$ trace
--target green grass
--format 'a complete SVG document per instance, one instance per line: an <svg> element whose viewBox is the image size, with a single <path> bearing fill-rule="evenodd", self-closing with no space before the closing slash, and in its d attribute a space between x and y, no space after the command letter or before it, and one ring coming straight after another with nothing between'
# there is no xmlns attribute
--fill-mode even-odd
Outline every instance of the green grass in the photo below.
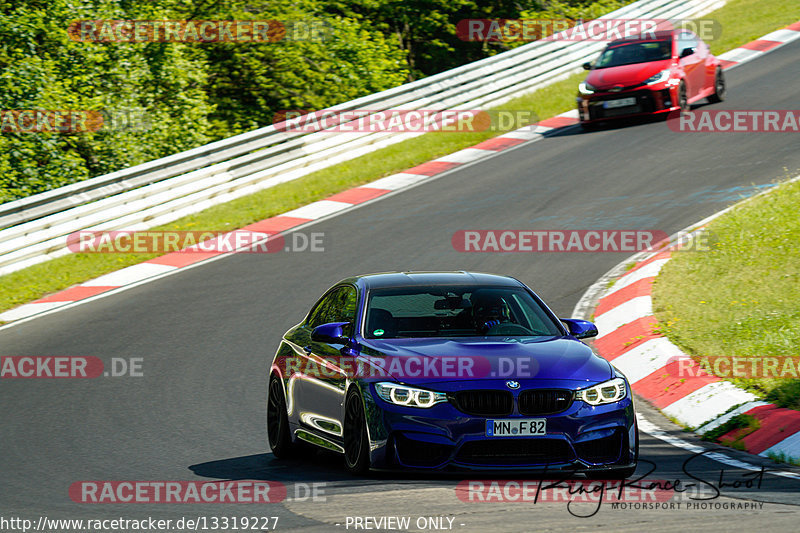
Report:
<svg viewBox="0 0 800 533"><path fill-rule="evenodd" d="M775 30L796 22L800 19L800 6L796 0L730 0L720 9L701 18L717 20L721 27L721 35L708 43L713 54L719 54L747 43Z"/></svg>
<svg viewBox="0 0 800 533"><path fill-rule="evenodd" d="M743 444L739 443L741 438L761 427L759 422L754 416L743 414L738 414L719 426L705 433L701 438L706 441L716 442L734 447L738 449L743 449ZM732 440L720 441L720 438L733 430L740 430L737 434L735 439ZM737 443L742 445L737 447Z"/></svg>
<svg viewBox="0 0 800 533"><path fill-rule="evenodd" d="M800 357L800 260L800 219L797 215L800 204L800 182L783 183L774 190L742 205L713 221L707 230L713 235L711 250L673 254L673 259L665 265L655 282L653 296L655 313L663 332L676 344L698 361L707 356L728 356L748 358L787 356ZM800 410L800 380L790 377L783 378L734 378L729 381L763 396L781 406Z"/></svg>
<svg viewBox="0 0 800 533"><path fill-rule="evenodd" d="M201 212L153 229L158 230L182 230L193 229L213 231L230 230L307 204L339 192L403 170L480 142L502 132L476 133L430 133L320 171L305 177ZM152 258L158 254L71 254L0 278L0 312L118 269ZM800 19L795 0L733 0L721 9L706 16L720 21L723 28L721 39L712 42L712 50L716 53L732 48ZM498 108L509 110L533 110L541 120L574 108L575 88L585 75L579 73L566 79L514 100Z"/></svg>
<svg viewBox="0 0 800 533"><path fill-rule="evenodd" d="M800 459L789 456L784 452L776 453L770 451L767 455L770 459L776 462L781 463L791 464L795 466L800 466Z"/></svg>

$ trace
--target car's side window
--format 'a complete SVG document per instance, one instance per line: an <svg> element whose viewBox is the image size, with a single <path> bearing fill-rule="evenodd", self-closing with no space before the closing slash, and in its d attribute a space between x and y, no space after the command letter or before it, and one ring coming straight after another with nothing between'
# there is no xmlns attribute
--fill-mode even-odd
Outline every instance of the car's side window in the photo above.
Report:
<svg viewBox="0 0 800 533"><path fill-rule="evenodd" d="M316 327L322 324L333 322L350 322L352 325L355 321L357 302L357 293L354 287L348 286L341 286L328 293L317 305L309 316L308 325L312 328ZM352 332L345 332L349 334Z"/></svg>
<svg viewBox="0 0 800 533"><path fill-rule="evenodd" d="M349 337L352 336L355 319L357 302L357 292L352 286L343 286L338 290L335 298L336 302L332 319L329 321L336 322L349 322L350 326L345 329L344 334Z"/></svg>
<svg viewBox="0 0 800 533"><path fill-rule="evenodd" d="M351 323L355 322L357 303L357 293L354 287L348 286L342 287L342 293L339 298L341 304L339 307L339 313L337 321L346 321Z"/></svg>
<svg viewBox="0 0 800 533"><path fill-rule="evenodd" d="M697 40L690 34L686 33L681 33L678 38L678 54L682 54L683 50L687 48L692 48L696 50L698 46Z"/></svg>
<svg viewBox="0 0 800 533"><path fill-rule="evenodd" d="M328 318L334 316L334 308L338 293L342 291L342 288L337 288L330 292L319 301L310 314L307 323L309 327L313 328L326 323L335 321Z"/></svg>

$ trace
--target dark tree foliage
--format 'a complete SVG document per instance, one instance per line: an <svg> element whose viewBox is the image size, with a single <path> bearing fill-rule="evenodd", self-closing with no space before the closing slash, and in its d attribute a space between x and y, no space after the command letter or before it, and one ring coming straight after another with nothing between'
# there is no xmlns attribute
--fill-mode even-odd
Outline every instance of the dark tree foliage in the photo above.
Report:
<svg viewBox="0 0 800 533"><path fill-rule="evenodd" d="M624 0L495 1L451 0L0 0L0 110L78 110L103 112L103 127L95 131L59 132L22 132L4 129L0 136L0 204L157 158L270 124L280 110L319 109L386 89L503 51L521 43L485 43L461 41L454 31L459 20L467 18L515 18L595 16L628 2ZM104 19L177 20L281 20L291 30L283 40L268 43L82 42L71 39L66 31L71 21ZM303 28L324 28L324 32L309 39Z"/></svg>

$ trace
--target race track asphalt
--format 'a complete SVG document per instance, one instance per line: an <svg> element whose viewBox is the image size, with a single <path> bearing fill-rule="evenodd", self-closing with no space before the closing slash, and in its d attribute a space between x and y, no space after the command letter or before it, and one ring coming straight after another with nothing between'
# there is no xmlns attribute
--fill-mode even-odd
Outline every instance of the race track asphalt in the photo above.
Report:
<svg viewBox="0 0 800 533"><path fill-rule="evenodd" d="M800 170L798 134L676 133L658 120L583 134L577 126L453 171L431 181L299 230L325 233L324 253L237 254L50 315L0 329L0 355L90 355L104 359L141 357L144 376L74 380L3 380L0 384L0 488L2 516L82 518L278 515L278 530L343 531L347 515L454 516L454 530L533 531L606 527L619 531L672 531L687 526L712 530L793 530L800 518L800 481L766 474L760 487L727 489L718 501L766 501L761 510L613 510L606 505L592 518L574 518L563 503L466 503L456 499L454 487L461 476L382 474L352 479L331 455L320 453L303 461L279 462L268 451L265 426L266 367L282 333L300 320L319 295L334 282L353 274L393 270L473 270L513 275L531 286L561 316L566 317L588 286L628 255L623 253L459 253L452 248L451 236L463 229L653 229L673 233ZM80 480L188 480L253 478L296 483L326 482L326 502L292 501L265 506L74 504L68 496L69 485ZM717 109L800 109L800 40L727 72L730 95ZM693 454L643 433L641 457L656 464L650 478L688 480L682 466ZM737 479L746 473L706 458L693 459L688 470L703 480ZM647 419L692 442L698 442L642 403ZM776 468L775 464L731 450L728 455Z"/></svg>

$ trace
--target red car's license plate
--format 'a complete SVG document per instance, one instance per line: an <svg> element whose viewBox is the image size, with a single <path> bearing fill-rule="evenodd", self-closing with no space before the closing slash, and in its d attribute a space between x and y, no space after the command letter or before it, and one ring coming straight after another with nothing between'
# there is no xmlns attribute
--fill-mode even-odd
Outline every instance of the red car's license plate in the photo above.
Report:
<svg viewBox="0 0 800 533"><path fill-rule="evenodd" d="M603 107L606 109L610 109L614 108L631 106L636 104L636 97L631 97L629 98L625 98L613 100L608 100L603 102Z"/></svg>

